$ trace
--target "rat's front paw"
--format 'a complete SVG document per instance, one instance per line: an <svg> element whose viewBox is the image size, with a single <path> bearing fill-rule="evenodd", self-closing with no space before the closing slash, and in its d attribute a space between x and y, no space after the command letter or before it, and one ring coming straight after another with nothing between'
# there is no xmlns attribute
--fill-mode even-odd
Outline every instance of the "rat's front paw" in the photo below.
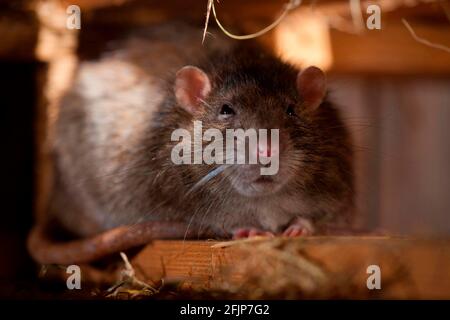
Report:
<svg viewBox="0 0 450 320"><path fill-rule="evenodd" d="M288 237L293 237L308 236L313 234L315 230L315 229L313 225L310 220L303 218L299 217L294 219L291 223L285 230L283 233L283 236Z"/></svg>
<svg viewBox="0 0 450 320"><path fill-rule="evenodd" d="M258 236L262 236L273 237L274 235L273 233L266 231L261 230L254 228L240 228L233 232L233 239L241 239L253 237Z"/></svg>

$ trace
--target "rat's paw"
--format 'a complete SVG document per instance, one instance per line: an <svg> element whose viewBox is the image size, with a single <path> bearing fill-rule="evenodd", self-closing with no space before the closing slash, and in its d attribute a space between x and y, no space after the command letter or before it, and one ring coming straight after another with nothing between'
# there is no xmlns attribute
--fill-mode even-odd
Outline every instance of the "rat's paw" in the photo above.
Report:
<svg viewBox="0 0 450 320"><path fill-rule="evenodd" d="M241 239L253 237L258 236L274 237L273 233L267 231L263 231L255 228L242 228L235 230L233 233L233 239Z"/></svg>
<svg viewBox="0 0 450 320"><path fill-rule="evenodd" d="M283 236L288 237L292 237L309 236L313 234L315 230L311 222L312 221L306 220L308 219L297 217L299 218L294 219L291 223L285 230L283 233Z"/></svg>

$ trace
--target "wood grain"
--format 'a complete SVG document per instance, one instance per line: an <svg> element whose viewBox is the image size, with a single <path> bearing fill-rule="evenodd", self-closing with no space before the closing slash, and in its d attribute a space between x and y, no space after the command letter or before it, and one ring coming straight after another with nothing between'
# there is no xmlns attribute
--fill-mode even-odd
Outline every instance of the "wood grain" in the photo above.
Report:
<svg viewBox="0 0 450 320"><path fill-rule="evenodd" d="M279 241L274 248L281 255L289 254L294 258L299 257L306 259L320 268L327 277L325 288L329 291L324 294L321 290L321 297L337 297L392 298L402 298L435 299L450 298L450 240L436 240L378 237L313 237L308 239L268 240L259 240L255 242L241 244L237 243L223 248L213 247L218 243L211 241L156 241L143 249L132 261L139 277L148 280L156 281L163 277L167 281L181 281L185 287L200 290L213 290L219 288L224 288L224 284L249 285L250 276L253 282L258 277L274 285L279 280L266 267L266 260L270 259L272 263L276 262L277 256L265 255L262 246L271 246L270 242ZM368 290L366 285L367 277L367 267L374 264L381 267L381 290ZM247 263L255 258L260 266L253 269L249 275L241 263ZM283 278L283 267L276 270Z"/></svg>

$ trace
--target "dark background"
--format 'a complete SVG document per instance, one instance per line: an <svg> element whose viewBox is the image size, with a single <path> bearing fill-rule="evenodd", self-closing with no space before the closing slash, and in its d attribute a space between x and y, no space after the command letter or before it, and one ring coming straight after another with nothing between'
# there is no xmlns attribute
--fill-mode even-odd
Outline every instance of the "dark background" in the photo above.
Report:
<svg viewBox="0 0 450 320"><path fill-rule="evenodd" d="M0 94L2 121L0 136L3 137L1 162L2 174L0 189L2 208L0 231L0 296L11 296L11 294L23 294L28 280L34 276L34 267L26 252L26 237L32 222L34 181L34 126L35 104L37 93L35 74L41 65L35 63L0 62Z"/></svg>

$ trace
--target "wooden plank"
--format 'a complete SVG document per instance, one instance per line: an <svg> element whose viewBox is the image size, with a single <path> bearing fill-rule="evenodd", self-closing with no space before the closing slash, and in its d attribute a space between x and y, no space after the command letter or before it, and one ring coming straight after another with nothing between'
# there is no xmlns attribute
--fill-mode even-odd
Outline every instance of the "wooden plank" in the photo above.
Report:
<svg viewBox="0 0 450 320"><path fill-rule="evenodd" d="M298 9L288 14L278 27L258 39L262 43L282 56L288 61L301 66L314 64L332 73L350 73L406 75L426 74L439 75L448 75L450 71L450 56L448 52L427 46L415 40L402 22L402 18L407 19L418 36L438 44L450 47L450 25L446 19L443 9L431 1L421 1L414 6L407 6L401 1L373 1L382 6L381 21L381 30L354 30L347 1L327 1L318 3L313 9L305 3ZM204 21L205 7L203 2L176 1L166 2L148 1L127 2L120 7L116 6L103 7L83 16L83 34L91 33L93 37L107 39L107 35L95 34L99 30L107 34L115 28L124 28L149 25L175 19L186 19L192 21L202 28ZM239 2L227 1L217 5L218 15L224 26L232 32L239 34L248 34L258 31L272 23L278 17L284 1L273 1L256 4L252 1ZM364 19L366 19L365 9L369 3L363 1L361 7ZM214 18L210 20L210 27L215 26ZM97 41L88 40L86 44L90 45Z"/></svg>
<svg viewBox="0 0 450 320"><path fill-rule="evenodd" d="M402 79L396 82L385 79L379 86L376 97L372 100L384 116L380 118L379 126L384 130L380 131L379 170L380 187L379 209L380 222L385 229L411 234L421 234L446 235L450 234L450 225L449 221L450 201L449 195L450 185L450 146L449 142L450 96L450 78L423 78L417 77L410 79Z"/></svg>
<svg viewBox="0 0 450 320"><path fill-rule="evenodd" d="M435 7L423 7L427 10L420 12L404 9L391 12L381 12L381 30L369 30L365 28L360 32L354 29L351 18L348 14L348 9L337 6L326 6L312 11L307 7L296 11L287 16L274 32L273 38L274 50L288 61L299 66L310 65L316 65L330 72L344 74L350 74L415 75L419 74L448 75L450 71L450 52L425 45L414 38L403 23L401 18L405 18L419 37L436 44L450 48L450 22L441 19L445 17L444 13L431 10ZM334 20L340 16L339 25Z"/></svg>
<svg viewBox="0 0 450 320"><path fill-rule="evenodd" d="M334 30L330 32L331 48L334 59L332 70L337 73L372 73L412 75L419 74L436 74L448 75L450 71L450 53L445 51L427 46L416 41L411 35L403 24L399 21L393 21L380 31L368 31L361 35L355 35ZM436 26L419 22L410 22L416 33L429 41L450 47L450 25Z"/></svg>
<svg viewBox="0 0 450 320"><path fill-rule="evenodd" d="M38 35L38 40L36 46L33 50L34 58L45 63L41 68L37 78L40 94L37 101L36 138L37 149L36 156L36 171L35 216L38 221L45 218L48 200L49 200L53 181L53 160L51 154L51 150L54 137L53 132L54 124L58 116L60 99L69 87L77 64L76 50L78 45L78 30L68 30L65 26L66 13L64 8L54 1L39 2L35 7L36 18L40 21L36 31Z"/></svg>
<svg viewBox="0 0 450 320"><path fill-rule="evenodd" d="M450 72L450 53L426 46L416 41L401 22L401 18L406 17L419 36L432 42L450 47L449 26L442 8L433 1L420 1L414 7L405 6L401 0L390 3L383 1L374 1L382 6L382 30L365 31L359 35L336 30L335 25L323 20L324 16L338 18L352 26L348 1L322 1L316 4L313 11L307 2L288 16L276 30L258 39L271 48L288 57L288 61L298 64L316 64L334 73L421 74L434 74L445 75ZM76 31L65 30L66 6L70 4L79 4L82 9L82 20L83 32L95 34L96 29L107 30L156 23L173 19L188 19L196 22L201 26L204 20L205 4L201 1L111 1L107 0L93 1L63 1L56 0L44 2L49 17L39 26L39 22L31 8L21 11L4 11L0 18L0 37L2 41L0 48L0 58L49 61L49 57L69 47L73 48L76 41ZM278 16L285 0L279 0L262 3L254 1L237 2L229 1L217 4L218 15L224 24L232 31L239 33L249 33L257 31L271 23ZM363 1L361 6L363 13L368 2ZM43 5L37 5L34 10L38 12ZM58 32L62 35L56 37L51 35ZM315 18L318 13L323 18ZM211 19L211 26L216 24Z"/></svg>
<svg viewBox="0 0 450 320"><path fill-rule="evenodd" d="M143 249L131 262L140 278L149 281L157 281L164 277L166 282L181 281L183 287L199 290L235 290L245 297L255 298L268 296L281 297L299 297L327 298L331 297L352 298L402 298L433 299L450 298L450 240L434 240L379 237L312 237L303 239L259 239L248 242L229 243L227 247L217 247L217 242L201 241L156 241ZM381 270L381 290L367 290L368 265L378 265Z"/></svg>

